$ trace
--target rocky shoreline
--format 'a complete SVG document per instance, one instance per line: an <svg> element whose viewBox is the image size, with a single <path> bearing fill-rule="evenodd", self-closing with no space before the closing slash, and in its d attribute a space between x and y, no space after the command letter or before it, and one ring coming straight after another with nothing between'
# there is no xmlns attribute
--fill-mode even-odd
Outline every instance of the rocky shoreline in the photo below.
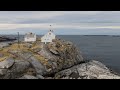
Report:
<svg viewBox="0 0 120 90"><path fill-rule="evenodd" d="M15 42L4 47L1 48L3 49L0 49L0 79L120 79L120 77L119 75L112 72L111 71L110 69L100 62L96 60L92 60L88 61L84 60L81 54L81 53L75 45L71 42L59 39L55 39L53 42L46 44L41 43L40 40L35 41L37 42L32 43L20 42L19 47L18 49L18 44L16 43Z"/></svg>

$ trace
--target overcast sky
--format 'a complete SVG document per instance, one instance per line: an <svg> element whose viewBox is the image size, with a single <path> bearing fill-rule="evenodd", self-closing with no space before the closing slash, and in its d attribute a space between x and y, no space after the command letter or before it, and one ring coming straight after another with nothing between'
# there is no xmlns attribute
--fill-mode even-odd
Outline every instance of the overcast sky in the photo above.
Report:
<svg viewBox="0 0 120 90"><path fill-rule="evenodd" d="M33 32L37 34L44 34L50 29L49 25L52 25L52 29L53 29L55 34L62 35L120 35L120 11L0 11L0 34L15 34L18 32L20 32L20 34L24 34L27 32Z"/></svg>

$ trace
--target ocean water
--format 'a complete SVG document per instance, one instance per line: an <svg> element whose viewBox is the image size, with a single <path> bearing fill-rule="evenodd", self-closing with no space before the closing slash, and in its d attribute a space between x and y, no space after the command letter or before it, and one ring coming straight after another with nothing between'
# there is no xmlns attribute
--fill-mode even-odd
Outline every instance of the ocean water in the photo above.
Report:
<svg viewBox="0 0 120 90"><path fill-rule="evenodd" d="M85 35L87 36L79 35L58 35L57 38L58 38L70 41L72 42L80 49L81 53L82 54L84 59L87 60L97 60L103 63L111 68L115 71L119 73L120 73L120 37L118 36L103 36L105 35L101 36L100 35L98 36L93 36ZM23 36L21 36L20 39L23 40ZM12 37L18 37L16 36L9 36Z"/></svg>
<svg viewBox="0 0 120 90"><path fill-rule="evenodd" d="M64 39L67 40L71 41L78 47L79 47L80 50L82 54L84 59L89 60L97 60L103 63L111 68L115 71L120 73L120 37L110 36L83 36L78 35L74 36L59 36L59 37Z"/></svg>

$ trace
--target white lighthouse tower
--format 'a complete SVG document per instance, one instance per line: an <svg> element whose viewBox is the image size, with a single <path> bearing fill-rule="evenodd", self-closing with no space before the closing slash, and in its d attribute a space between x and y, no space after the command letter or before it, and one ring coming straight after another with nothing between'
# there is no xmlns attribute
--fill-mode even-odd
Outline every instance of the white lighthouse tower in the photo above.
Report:
<svg viewBox="0 0 120 90"><path fill-rule="evenodd" d="M46 34L42 37L41 38L41 42L44 42L46 44L48 42L52 42L53 39L55 39L56 35L54 34L52 28L51 30L51 26L50 24L50 29L47 34Z"/></svg>

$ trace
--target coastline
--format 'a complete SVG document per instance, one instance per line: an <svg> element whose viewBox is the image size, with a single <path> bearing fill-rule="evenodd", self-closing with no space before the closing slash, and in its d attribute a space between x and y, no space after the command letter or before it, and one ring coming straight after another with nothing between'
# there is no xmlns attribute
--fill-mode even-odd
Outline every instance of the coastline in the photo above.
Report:
<svg viewBox="0 0 120 90"><path fill-rule="evenodd" d="M115 70L109 66L105 66L109 68L110 72L116 75L120 76L120 75L117 71L116 73L116 70ZM91 60L85 60L85 62L83 60L83 64L86 62L89 62ZM73 68L71 67L73 66L69 67L69 68ZM80 63L81 65L82 63L82 62ZM6 43L8 42L3 42ZM103 64L105 64L104 62ZM63 39L63 41L64 41L64 40ZM77 65L77 64L76 63L76 65Z"/></svg>

